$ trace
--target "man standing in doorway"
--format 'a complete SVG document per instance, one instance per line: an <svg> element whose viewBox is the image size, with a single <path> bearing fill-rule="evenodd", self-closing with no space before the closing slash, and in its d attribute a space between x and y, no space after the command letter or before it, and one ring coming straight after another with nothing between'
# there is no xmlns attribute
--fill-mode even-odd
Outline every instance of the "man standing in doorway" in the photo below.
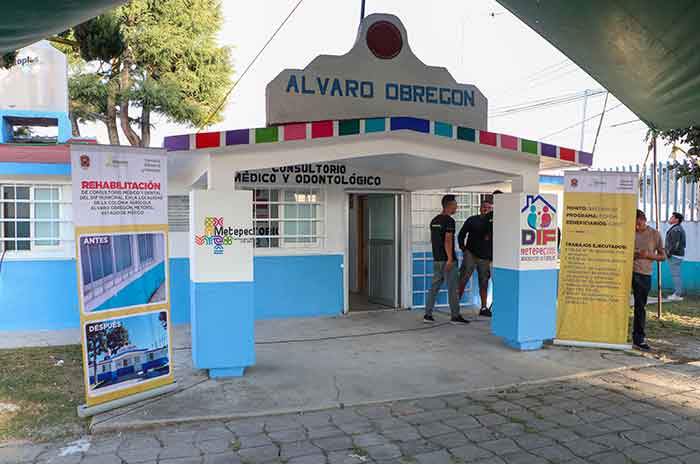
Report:
<svg viewBox="0 0 700 464"><path fill-rule="evenodd" d="M463 252L463 259L459 274L460 290L460 300L467 284L476 268L479 281L479 290L481 302L480 316L491 317L492 313L487 304L488 286L491 273L491 264L493 257L493 205L491 201L485 199L480 206L480 214L469 217L465 222L458 235L458 241L460 248Z"/></svg>
<svg viewBox="0 0 700 464"><path fill-rule="evenodd" d="M665 261L665 254L661 236L657 230L647 226L645 213L637 209L635 229L635 245L633 267L632 287L634 300L633 344L635 348L644 351L651 351L645 339L646 306L651 285L652 261Z"/></svg>
<svg viewBox="0 0 700 464"><path fill-rule="evenodd" d="M448 298L451 314L451 322L455 324L462 323L470 323L462 317L460 313L458 290L458 275L455 248L455 236L456 224L452 217L457 210L457 203L454 195L444 195L441 201L443 211L433 218L430 224L430 229L433 259L433 270L432 285L427 297L424 319L425 324L434 322L433 311L437 295L442 285L446 280L448 291Z"/></svg>
<svg viewBox="0 0 700 464"><path fill-rule="evenodd" d="M685 232L681 224L683 221L683 215L675 211L671 216L668 221L671 226L666 234L665 245L665 250L674 287L674 293L667 299L671 301L682 301L682 291L681 264L685 253L686 241L686 237Z"/></svg>

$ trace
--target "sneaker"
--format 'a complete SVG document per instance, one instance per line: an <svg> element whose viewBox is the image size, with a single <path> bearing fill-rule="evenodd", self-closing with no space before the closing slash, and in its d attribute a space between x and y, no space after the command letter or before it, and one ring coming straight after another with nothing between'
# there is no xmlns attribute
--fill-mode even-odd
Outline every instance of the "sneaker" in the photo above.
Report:
<svg viewBox="0 0 700 464"><path fill-rule="evenodd" d="M479 316L491 318L492 316L492 312L489 308L483 307L482 307L479 312Z"/></svg>
<svg viewBox="0 0 700 464"><path fill-rule="evenodd" d="M633 347L641 351L648 352L652 351L651 350L650 346L645 342L644 342L637 344L633 344Z"/></svg>
<svg viewBox="0 0 700 464"><path fill-rule="evenodd" d="M675 293L674 293L667 298L667 301L673 301L678 302L683 301L683 297Z"/></svg>
<svg viewBox="0 0 700 464"><path fill-rule="evenodd" d="M434 317L431 315L425 315L423 319L423 322L426 324L434 323L435 321Z"/></svg>
<svg viewBox="0 0 700 464"><path fill-rule="evenodd" d="M471 321L464 319L461 315L457 317L451 319L451 323L454 325L463 324L469 324L470 322Z"/></svg>

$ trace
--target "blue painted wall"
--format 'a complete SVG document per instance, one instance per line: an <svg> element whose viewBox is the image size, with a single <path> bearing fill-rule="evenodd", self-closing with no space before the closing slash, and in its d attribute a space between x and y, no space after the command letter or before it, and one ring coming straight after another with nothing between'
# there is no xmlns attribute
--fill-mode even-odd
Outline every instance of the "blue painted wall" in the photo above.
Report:
<svg viewBox="0 0 700 464"><path fill-rule="evenodd" d="M57 120L57 126L58 130L57 139L58 143L66 143L71 137L71 123L68 114L69 113L13 109L4 109L0 111L0 143L8 143L12 140L11 127L5 117L44 118L53 118Z"/></svg>
<svg viewBox="0 0 700 464"><path fill-rule="evenodd" d="M0 173L7 175L46 175L71 176L71 169L70 164L36 163L1 162L0 165Z"/></svg>
<svg viewBox="0 0 700 464"><path fill-rule="evenodd" d="M26 330L79 328L79 314L77 293L76 264L75 260L47 260L45 261L5 261L0 270L0 330Z"/></svg>
<svg viewBox="0 0 700 464"><path fill-rule="evenodd" d="M266 319L331 315L341 314L343 309L343 255L307 255L303 256L275 256L255 258L255 271L254 306L256 319ZM0 272L0 330L25 330L79 328L79 314L77 296L76 269L74 260L50 261L6 261ZM170 265L171 318L174 324L190 323L190 279L188 258L171 258Z"/></svg>
<svg viewBox="0 0 700 464"><path fill-rule="evenodd" d="M343 255L306 255L304 256L276 256L256 257L254 261L255 283L255 316L257 320L280 318L337 315L343 312L344 287L343 282Z"/></svg>
<svg viewBox="0 0 700 464"><path fill-rule="evenodd" d="M503 338L505 343L517 349L535 349L541 347L542 341L554 339L556 331L556 311L558 270L554 269L546 270L526 270L520 271L501 268L494 268L493 280L496 281L491 330L494 334Z"/></svg>
<svg viewBox="0 0 700 464"><path fill-rule="evenodd" d="M681 265L681 274L684 292L696 295L700 294L700 262L694 261L684 261ZM663 261L661 266L662 278L662 285L665 294L669 294L673 292L673 284L672 279L667 261ZM656 272L656 267L655 264L652 268L653 270L652 281L652 291L655 291L657 287Z"/></svg>
<svg viewBox="0 0 700 464"><path fill-rule="evenodd" d="M182 324L190 322L190 283L189 262L189 258L170 258L170 286L171 308L171 319L175 325Z"/></svg>
<svg viewBox="0 0 700 464"><path fill-rule="evenodd" d="M97 307L96 311L102 311L120 307L140 305L148 303L152 295L165 281L165 267L163 262L161 262L130 283L102 304Z"/></svg>
<svg viewBox="0 0 700 464"><path fill-rule="evenodd" d="M201 369L211 369L236 370L236 375L242 375L242 369L255 364L254 287L254 282L212 282L200 283L190 282L191 310L192 357L194 366ZM211 375L216 376L216 370Z"/></svg>

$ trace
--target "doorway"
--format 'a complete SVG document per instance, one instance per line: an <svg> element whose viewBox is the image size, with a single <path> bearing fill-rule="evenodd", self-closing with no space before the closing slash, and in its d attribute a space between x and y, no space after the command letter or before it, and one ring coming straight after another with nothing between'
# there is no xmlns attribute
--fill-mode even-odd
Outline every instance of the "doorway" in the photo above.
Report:
<svg viewBox="0 0 700 464"><path fill-rule="evenodd" d="M401 222L400 195L389 193L349 193L348 243L349 301L348 307L350 311L367 311L398 308L400 304L400 238Z"/></svg>

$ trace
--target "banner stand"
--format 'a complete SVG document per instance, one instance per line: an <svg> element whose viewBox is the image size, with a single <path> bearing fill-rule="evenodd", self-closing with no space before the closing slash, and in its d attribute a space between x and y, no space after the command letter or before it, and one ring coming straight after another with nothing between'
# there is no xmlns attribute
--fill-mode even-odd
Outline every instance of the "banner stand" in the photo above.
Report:
<svg viewBox="0 0 700 464"><path fill-rule="evenodd" d="M108 402L99 404L94 406L80 405L77 408L77 413L79 417L84 418L93 416L114 409L173 392L177 390L179 386L175 382L171 384L156 388Z"/></svg>
<svg viewBox="0 0 700 464"><path fill-rule="evenodd" d="M553 343L554 345L563 346L577 347L588 348L607 349L614 350L620 350L624 351L633 349L631 344L624 344L602 343L568 340L554 339Z"/></svg>

